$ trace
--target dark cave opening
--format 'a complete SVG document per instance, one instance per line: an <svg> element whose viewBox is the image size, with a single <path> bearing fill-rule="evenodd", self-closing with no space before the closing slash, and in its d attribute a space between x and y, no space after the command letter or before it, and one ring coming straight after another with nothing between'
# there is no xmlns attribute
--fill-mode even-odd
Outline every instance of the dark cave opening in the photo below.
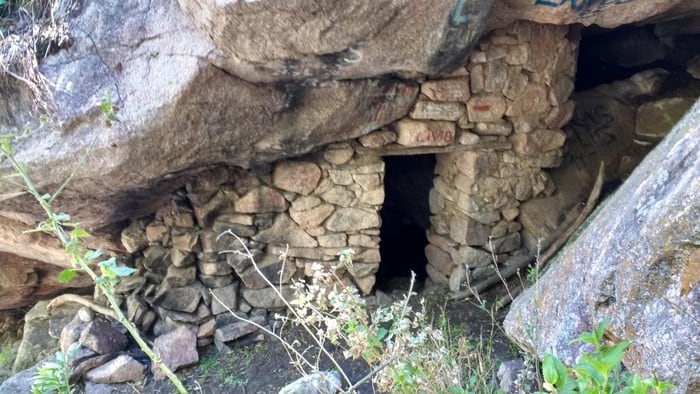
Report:
<svg viewBox="0 0 700 394"><path fill-rule="evenodd" d="M385 156L385 200L381 212L382 224L380 232L381 242L380 247L381 261L377 276L376 288L389 291L399 283L405 285L412 270L416 275L416 285L421 286L427 276L426 271L427 261L424 250L427 244L426 231L430 226L430 213L428 200L429 192L433 184L435 161L435 155Z"/></svg>
<svg viewBox="0 0 700 394"><path fill-rule="evenodd" d="M691 78L685 71L689 60L700 53L700 27L696 26L697 20L692 18L653 24L639 25L627 25L612 29L608 29L594 25L580 29L581 37L575 85L575 91L585 91L600 85L626 79L639 72L655 68L663 68L676 76L666 81L672 87L681 86Z"/></svg>
<svg viewBox="0 0 700 394"><path fill-rule="evenodd" d="M524 218L522 235L526 246L531 249L555 227L547 223L561 223L562 214L586 199L593 185L600 162L605 164L602 198L617 191L651 149L662 140L700 95L700 19L690 17L649 24L632 24L609 29L593 25L572 30L572 36L580 35L580 44L572 100L575 104L569 122L562 127L566 137L561 164L547 171L555 186L555 194L544 199L523 202L520 207L520 219Z"/></svg>

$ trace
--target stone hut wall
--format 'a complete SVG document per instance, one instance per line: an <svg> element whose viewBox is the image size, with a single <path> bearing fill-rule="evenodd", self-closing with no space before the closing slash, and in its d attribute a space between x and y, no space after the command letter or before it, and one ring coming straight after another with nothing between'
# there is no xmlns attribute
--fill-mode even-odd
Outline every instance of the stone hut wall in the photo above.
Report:
<svg viewBox="0 0 700 394"><path fill-rule="evenodd" d="M467 278L475 280L492 271L492 253L501 262L522 253L519 217L519 202L554 192L553 183L542 169L558 165L565 137L560 129L570 118L574 104L567 100L572 90L577 45L566 38L567 28L520 22L484 37L466 65L445 78L422 81L421 95L408 116L356 140L332 145L306 156L256 169L212 168L201 173L173 196L170 204L148 220L136 220L122 232L122 241L140 275L124 279L118 290L125 298L129 316L145 329L163 333L174 324L197 324L201 345L212 339L215 317L227 311L211 297L208 289L241 314L283 306L242 254L221 252L242 250L239 240L224 233L228 230L237 234L256 259L263 273L284 292L290 292L289 282L296 277L310 276L311 264L336 262L339 250L350 247L355 251L353 267L337 271L342 281L355 283L364 294L371 292L381 257L379 251L381 219L379 213L384 201L384 155L436 154L434 186L429 195L431 220L426 251L429 278L457 290ZM287 260L278 259L283 252Z"/></svg>
<svg viewBox="0 0 700 394"><path fill-rule="evenodd" d="M209 288L232 309L250 313L252 308L273 309L283 306L244 254L243 244L253 256L260 269L271 282L281 286L283 292L291 291L287 285L295 277L310 276L311 263L337 261L340 250L350 247L355 251L354 264L346 270L341 268L337 273L343 282L354 283L364 294L372 290L380 260L379 249L380 208L384 200L383 180L384 164L380 157L371 155L355 156L350 144L335 144L323 152L300 159L281 162L267 168L249 171L237 169L213 168L200 174L172 197L170 205L158 211L152 220L134 222L122 232L122 240L140 274L124 281L117 290L126 296L129 315L143 326L150 326L158 315L160 321L196 322L227 311L221 305L212 301ZM148 305L154 306L155 315L149 311ZM228 231L238 235L238 239L230 235Z"/></svg>
<svg viewBox="0 0 700 394"><path fill-rule="evenodd" d="M436 177L430 195L431 227L427 235L429 243L426 250L428 276L435 282L448 284L452 290L458 290L466 279L478 280L494 272L493 259L505 264L510 257L528 253L521 246L521 225L518 219L520 202L554 193L554 185L543 168L555 167L560 163L565 136L561 129L571 117L575 104L568 99L574 87L577 44L567 38L568 27L519 22L510 27L493 32L481 41L465 66L446 78L421 83L421 95L407 118L400 120L390 127L394 131L382 131L360 138L360 143L387 154L434 152L437 158ZM393 141L381 147L374 141Z"/></svg>

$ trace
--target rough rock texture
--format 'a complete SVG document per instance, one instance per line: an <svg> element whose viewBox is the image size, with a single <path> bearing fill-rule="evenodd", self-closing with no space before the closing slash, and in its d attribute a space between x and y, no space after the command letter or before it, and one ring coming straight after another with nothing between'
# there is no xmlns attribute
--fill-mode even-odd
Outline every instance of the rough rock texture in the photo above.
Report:
<svg viewBox="0 0 700 394"><path fill-rule="evenodd" d="M128 337L116 329L104 318L97 318L88 324L82 332L80 338L81 345L93 351L98 354L105 354L114 352L124 349L128 343Z"/></svg>
<svg viewBox="0 0 700 394"><path fill-rule="evenodd" d="M13 366L13 372L17 372L28 368L39 360L52 354L59 348L58 338L63 327L68 324L76 313L80 306L73 304L68 304L62 305L49 311L47 308L48 301L39 301L24 317L25 323L23 336Z"/></svg>
<svg viewBox="0 0 700 394"><path fill-rule="evenodd" d="M142 380L145 374L145 366L130 356L126 355L119 355L114 359L106 363L87 372L85 376L86 379L97 383L118 383Z"/></svg>
<svg viewBox="0 0 700 394"><path fill-rule="evenodd" d="M125 249L133 251L124 260L137 269L137 275L121 280L116 289L130 318L146 333L151 329L157 336L183 326L197 329L197 343L215 340L222 346L233 339L227 333L241 330L225 318L227 310L208 293L209 289L235 312L250 317L264 309L271 310L285 306L264 279L281 286L286 296L292 295L291 280L312 276L319 263L326 269L334 269L343 283L356 285L364 295L372 291L380 268L381 207L386 203L384 154L436 153L437 167L427 169L431 176L424 188L430 199L425 204L411 205L413 187L402 201L414 210L421 210L430 245L424 250L429 261L428 274L436 282L448 283L456 291L469 279L477 280L492 272L493 254L501 262L522 253L518 204L539 195L550 195L554 189L542 167L557 165L564 139L559 124L571 114L570 95L576 43L565 39L567 28L520 22L507 29L498 30L483 38L469 62L446 78L426 80L420 87L423 96L402 119L358 139L329 145L309 154L246 170L229 166L212 166L192 176L154 214L123 225L120 239ZM338 253L345 248L354 249L353 266L338 265ZM535 36L558 44L542 48L533 43ZM246 255L249 251L258 265L259 273ZM543 58L556 58L553 65L540 63ZM453 111L448 122L441 108ZM500 103L501 109L493 112L492 103ZM472 116L489 111L489 117ZM407 177L418 175L407 170Z"/></svg>
<svg viewBox="0 0 700 394"><path fill-rule="evenodd" d="M250 81L265 82L300 79L304 80L343 79L370 77L396 72L437 74L454 69L464 61L480 33L493 0L422 0L416 1L360 0L340 6L334 1L297 0L280 3L268 0L251 2L221 2L210 0L178 1L199 28L210 36L219 52L213 52L211 57L216 64L235 75Z"/></svg>
<svg viewBox="0 0 700 394"><path fill-rule="evenodd" d="M43 361L35 364L30 368L19 371L15 374L2 382L0 385L0 393L31 393L33 383L31 379L36 373L44 362L45 361L53 361L53 357L48 357Z"/></svg>
<svg viewBox="0 0 700 394"><path fill-rule="evenodd" d="M520 343L542 354L547 351L554 352L567 363L573 362L581 350L581 345L570 342L582 332L590 330L606 317L612 319L607 333L612 339L627 338L634 341L623 361L628 368L646 375L655 374L676 384L676 393L697 392L700 388L700 365L696 362L700 356L700 331L697 305L700 301L700 292L698 268L700 237L700 148L700 104L696 103L665 140L651 152L618 191L597 210L577 238L554 260L537 285L515 300L504 324L508 334Z"/></svg>
<svg viewBox="0 0 700 394"><path fill-rule="evenodd" d="M69 23L74 45L42 60L41 69L53 91L56 113L54 121L17 145L19 160L28 164L31 173L43 191L53 191L73 170L78 157L87 156L73 181L55 206L93 228L109 225L122 226L121 220L151 214L190 176L215 163L247 168L305 154L329 143L362 137L359 142L367 147L397 146L413 148L491 143L512 144L518 153L535 156L545 150L557 151L563 136L557 131L569 119L574 105L567 100L574 80L558 71L572 69L574 45L562 37L567 28L520 23L511 30L496 30L470 55L470 50L478 38L492 0L388 1L355 0L352 6L340 7L329 1L296 0L282 5L272 1L228 2L158 0L146 4L133 0L102 3L87 2ZM697 2L635 0L592 2L512 1L498 1L491 28L522 18L562 24L577 21L609 25L651 17L685 16L697 9ZM9 185L0 185L0 250L61 266L69 264L60 246L42 234L17 235L40 220L37 204ZM28 97L21 84L4 83L0 100L0 131L21 127L30 118ZM138 252L164 229L151 225L143 239L126 238L123 249L114 235L120 229L110 228L98 240L104 250ZM287 210L286 187L278 178L280 192L263 201L256 196L271 189L258 189L238 201L240 212L261 212L251 201L259 202L275 213ZM180 243L193 240L192 233L173 236L172 264L178 268L193 266L197 252ZM293 221L314 228L332 207L325 205L296 212ZM107 93L121 121L106 127L98 104ZM302 169L306 182L293 193L310 194L318 173L311 167ZM350 160L351 149L339 149L326 160L339 166ZM225 285L222 272L208 273L211 265L202 269L208 284ZM350 205L350 194L328 192L333 204ZM381 204L382 194L375 189L362 195L364 202ZM532 163L536 169L556 164L556 153ZM423 79L422 73L432 74L418 90L418 84L394 77ZM343 242L323 234L324 245L338 245ZM392 129L368 133L403 117ZM527 180L519 183L519 197L527 196ZM295 169L283 168L276 173L281 178ZM31 285L34 273L26 271L24 280ZM658 31L674 28L663 23ZM492 235L502 234L503 224ZM177 280L192 281L183 274ZM461 67L469 55L468 67Z"/></svg>
<svg viewBox="0 0 700 394"><path fill-rule="evenodd" d="M279 394L305 394L326 393L333 394L339 391L342 386L342 383L340 375L337 371L320 371L302 377L280 389Z"/></svg>
<svg viewBox="0 0 700 394"><path fill-rule="evenodd" d="M604 27L615 27L625 24L647 20L653 17L657 19L673 19L692 15L700 9L700 3L696 1L672 0L606 0L598 1L556 0L496 0L494 4L487 24L489 28L504 26L516 20L528 20L540 23L557 24L566 24L581 23L585 25L597 24Z"/></svg>
<svg viewBox="0 0 700 394"><path fill-rule="evenodd" d="M427 233L430 244L426 249L428 275L434 282L448 284L452 290L459 290L467 279L477 280L486 275L494 256L499 263L526 252L521 246L520 224L518 219L520 203L539 196L548 196L554 192L554 185L543 168L559 166L566 135L560 129L570 118L573 106L569 99L573 86L577 42L566 38L568 29L561 26L540 25L528 22L517 22L507 28L493 31L481 40L467 63L468 76L422 85L420 91L441 98L452 92L465 102L467 108L452 127L457 130L458 142L466 146L492 143L492 149L464 149L436 155L435 180L429 196L430 226ZM443 140L447 133L433 132L432 138L418 137L412 145L444 145ZM396 126L401 144L401 125L407 120L401 119ZM415 124L424 121L410 120ZM461 93L466 88L469 94Z"/></svg>
<svg viewBox="0 0 700 394"><path fill-rule="evenodd" d="M683 78L682 73L656 68L637 73L626 79L600 85L592 89L575 93L571 98L577 103L571 120L563 129L567 138L567 150L560 167L549 171L558 192L550 197L539 198L524 202L520 207L520 220L523 226L523 243L531 250L560 224L567 212L586 198L593 184L601 160L606 166L604 184L615 185L626 179L644 157L673 127L697 98L697 93L700 89L700 81L688 80L680 88L668 82Z"/></svg>
<svg viewBox="0 0 700 394"><path fill-rule="evenodd" d="M47 190L52 190L72 171L79 157L86 153L85 161L55 208L71 213L87 225L98 226L151 212L168 192L181 185L187 171L213 163L225 163L246 167L304 153L318 146L359 136L403 115L415 99L417 86L389 78L334 82L308 86L279 84L257 85L235 78L209 63L205 58L214 48L204 35L197 32L173 1L161 0L147 4L136 1L116 1L109 3L86 3L82 13L70 23L75 45L44 60L41 69L54 89L57 124L37 131L17 146L18 159L28 165L36 182ZM2 184L0 194L5 212L36 212L35 203L14 195L15 189ZM104 126L98 104L107 90L121 120L110 128ZM21 118L0 119L3 129L23 124Z"/></svg>
<svg viewBox="0 0 700 394"><path fill-rule="evenodd" d="M157 337L154 341L153 350L160 355L161 359L171 370L175 371L179 368L197 363L199 358L196 348L196 332L185 326L181 326L170 333ZM155 379L161 380L167 378L162 371L154 362L151 366L151 370Z"/></svg>
<svg viewBox="0 0 700 394"><path fill-rule="evenodd" d="M57 278L62 268L47 263L22 258L14 254L0 252L0 289L0 310L15 309L30 305L40 299L51 297L59 292L71 289L91 287L92 283L86 275L80 275L68 283L60 283Z"/></svg>
<svg viewBox="0 0 700 394"><path fill-rule="evenodd" d="M34 232L27 233L24 231L33 229L37 226L28 224L33 219L19 220L1 216L9 214L3 211L0 217L0 251L12 253L27 259L49 262L54 265L65 267L70 267L70 260L56 238L44 233ZM14 264L8 261L8 265L14 265Z"/></svg>

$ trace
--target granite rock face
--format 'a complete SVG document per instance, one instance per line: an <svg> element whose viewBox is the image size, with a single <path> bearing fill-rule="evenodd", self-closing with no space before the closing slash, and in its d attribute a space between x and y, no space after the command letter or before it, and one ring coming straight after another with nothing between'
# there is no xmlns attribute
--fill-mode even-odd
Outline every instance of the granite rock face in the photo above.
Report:
<svg viewBox="0 0 700 394"><path fill-rule="evenodd" d="M196 26L209 35L218 51L211 53L210 59L223 69L246 80L260 82L367 78L391 73L418 74L441 74L450 71L463 63L482 31L493 0L421 0L417 1L359 0L339 6L335 1L298 0L282 3L271 1L239 2L219 2L211 0L179 1L180 5L190 16Z"/></svg>
<svg viewBox="0 0 700 394"><path fill-rule="evenodd" d="M501 0L495 2L488 23L488 27L496 27L506 25L516 20L526 20L549 24L569 24L580 23L587 26L593 24L611 28L626 24L642 21L652 18L659 19L679 19L696 15L700 8L700 4L692 1L672 0L655 1L651 0L614 0L592 1L560 0Z"/></svg>
<svg viewBox="0 0 700 394"><path fill-rule="evenodd" d="M13 365L13 372L16 373L30 367L38 361L53 354L59 348L59 343L58 339L63 326L67 325L73 318L79 309L79 305L68 304L49 310L47 301L39 301L24 317L25 322L23 335Z"/></svg>
<svg viewBox="0 0 700 394"><path fill-rule="evenodd" d="M0 310L14 309L30 305L40 299L46 298L69 289L89 288L93 284L86 275L80 275L68 283L62 283L57 280L61 268L51 264L34 260L26 259L14 254L0 252L0 265L2 269L0 273Z"/></svg>
<svg viewBox="0 0 700 394"><path fill-rule="evenodd" d="M61 211L70 212L86 225L100 227L116 221L154 211L165 194L182 185L187 174L214 162L244 167L302 154L318 146L358 137L405 114L417 95L417 85L390 78L335 81L312 85L290 84L253 84L232 76L210 63L206 57L216 49L207 38L197 30L173 1L160 0L147 4L136 1L119 1L103 4L87 3L69 25L75 45L43 60L40 68L52 87L57 112L53 123L36 131L16 146L18 160L28 165L35 181L42 189L53 190L70 174L80 157L86 156L76 176L55 205ZM0 189L5 214L38 213L35 202L16 195L16 189L3 184ZM106 128L99 105L106 95L117 110L119 121ZM0 119L0 130L20 128L27 119L20 112ZM4 100L22 101L26 97L19 93ZM30 215L24 218L28 223L38 218ZM9 172L5 164L0 173Z"/></svg>
<svg viewBox="0 0 700 394"><path fill-rule="evenodd" d="M623 361L628 369L646 375L654 374L675 384L677 393L696 392L700 389L700 367L697 362L700 355L700 331L697 306L700 301L698 265L700 238L700 154L700 104L696 103L668 136L648 155L616 193L599 207L577 238L551 262L551 266L536 285L515 300L504 323L507 333L519 343L542 355L547 351L555 353L567 363L573 363L581 351L581 345L570 341L584 331L589 331L605 318L610 318L608 337L632 339L633 343ZM537 327L533 334L526 327Z"/></svg>

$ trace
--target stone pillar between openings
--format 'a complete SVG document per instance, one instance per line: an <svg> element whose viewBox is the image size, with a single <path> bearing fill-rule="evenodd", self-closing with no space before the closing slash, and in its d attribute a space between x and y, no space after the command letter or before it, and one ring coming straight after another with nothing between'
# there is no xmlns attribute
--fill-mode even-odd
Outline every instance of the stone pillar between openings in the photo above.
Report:
<svg viewBox="0 0 700 394"><path fill-rule="evenodd" d="M519 211L520 202L554 193L554 185L543 168L557 167L560 163L565 136L561 129L571 117L575 104L568 99L573 90L577 44L567 38L568 27L519 22L510 27L494 31L483 39L471 56L467 65L468 91L461 94L467 110L456 121L456 132L459 143L481 144L485 149L454 151L437 155L436 178L430 196L431 222L426 250L428 275L435 282L448 284L452 290L458 290L466 280L477 281L494 273L493 260L506 265L510 257L528 253L521 241ZM448 108L454 99L450 87L454 80L443 79L424 82L421 87L422 96L416 108ZM487 147L489 143L506 142L506 146Z"/></svg>

